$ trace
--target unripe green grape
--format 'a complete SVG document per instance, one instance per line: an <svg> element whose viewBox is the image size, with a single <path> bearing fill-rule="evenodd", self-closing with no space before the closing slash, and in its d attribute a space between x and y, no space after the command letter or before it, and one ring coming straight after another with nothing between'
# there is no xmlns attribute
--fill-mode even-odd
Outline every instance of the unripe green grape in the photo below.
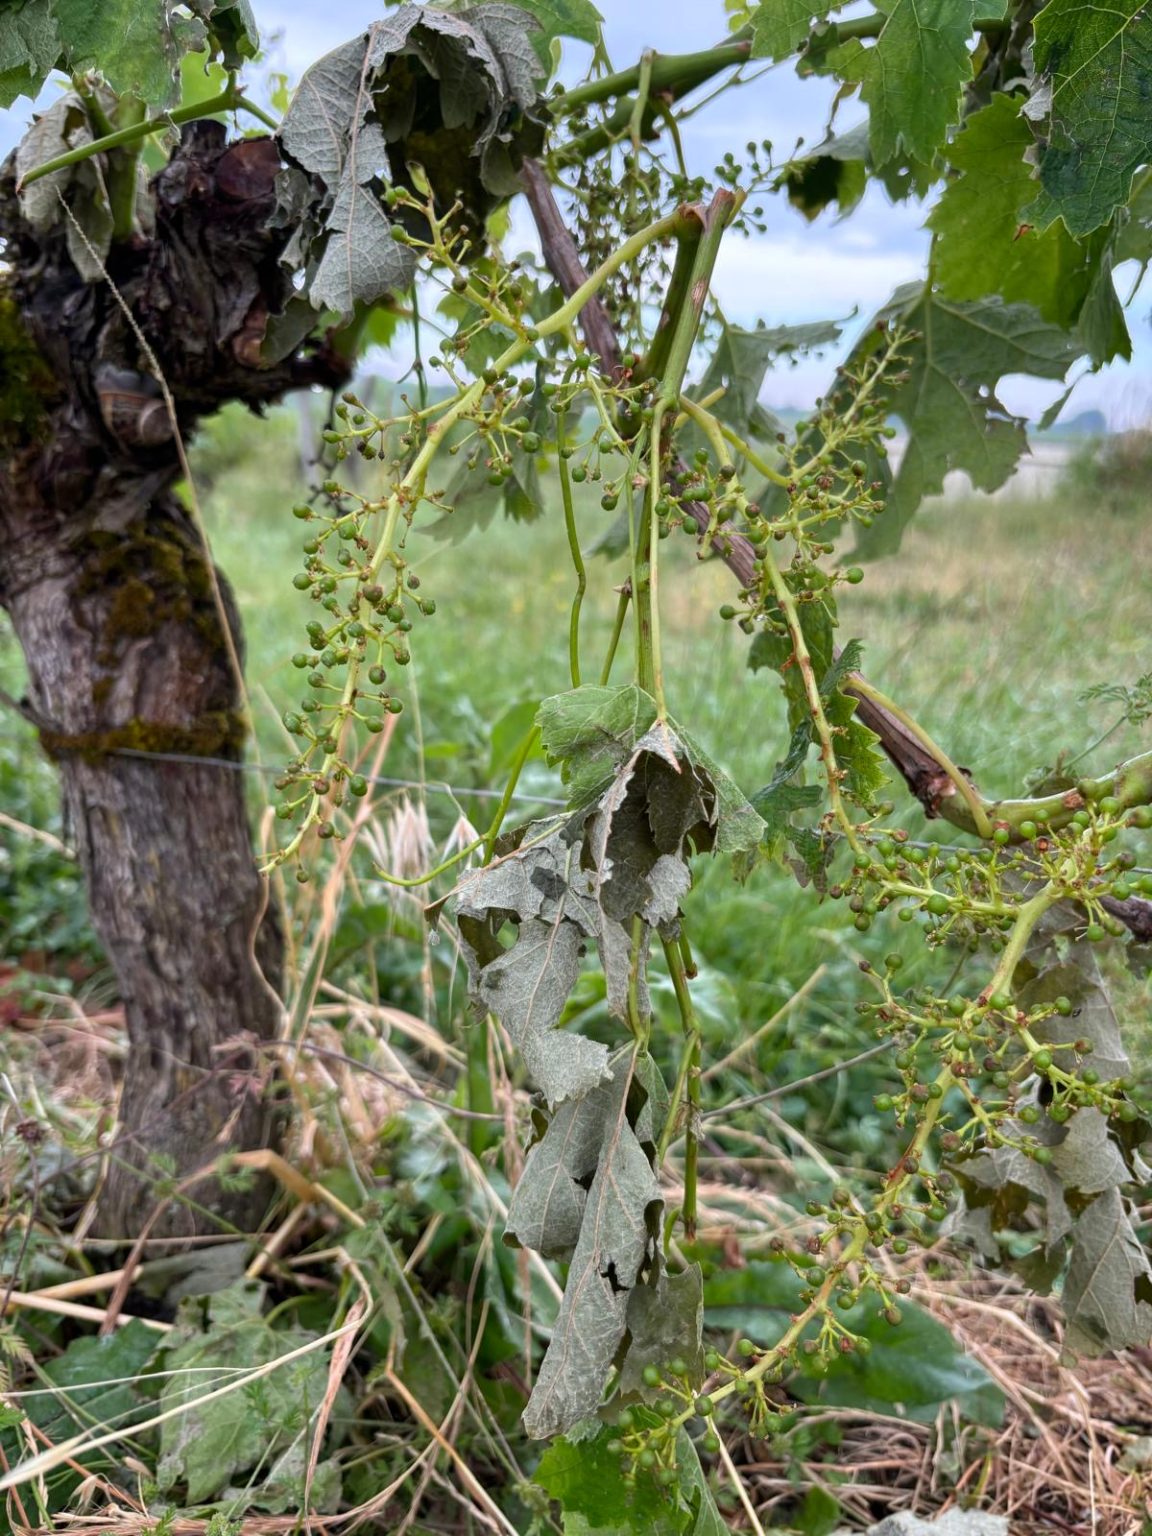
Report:
<svg viewBox="0 0 1152 1536"><path fill-rule="evenodd" d="M657 1366L653 1364L649 1364L644 1367L642 1375L644 1384L650 1388L656 1388L660 1385L661 1379L661 1374Z"/></svg>

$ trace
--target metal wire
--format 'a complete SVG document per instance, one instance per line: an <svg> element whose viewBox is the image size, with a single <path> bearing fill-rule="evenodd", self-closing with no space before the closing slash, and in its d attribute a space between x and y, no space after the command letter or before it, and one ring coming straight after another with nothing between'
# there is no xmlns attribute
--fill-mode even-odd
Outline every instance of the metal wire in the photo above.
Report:
<svg viewBox="0 0 1152 1536"><path fill-rule="evenodd" d="M105 755L136 759L191 765L207 765L230 771L275 776L281 773L282 769L270 764L236 761L217 757L129 748L112 748ZM401 788L443 794L458 799L469 796L499 800L503 795L503 790L455 786L443 781L420 780L378 775L363 775L369 784L391 788ZM517 790L510 798L528 804L564 808L568 804L564 799ZM12 733L0 733L0 740L15 742L23 739Z"/></svg>

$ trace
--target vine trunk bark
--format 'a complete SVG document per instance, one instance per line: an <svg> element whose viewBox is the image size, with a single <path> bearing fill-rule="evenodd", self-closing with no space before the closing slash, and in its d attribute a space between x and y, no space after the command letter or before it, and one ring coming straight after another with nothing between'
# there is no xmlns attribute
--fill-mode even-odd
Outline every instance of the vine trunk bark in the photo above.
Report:
<svg viewBox="0 0 1152 1536"><path fill-rule="evenodd" d="M279 160L269 140L227 146L218 124L195 124L153 186L155 230L112 251L103 280L85 283L70 260L65 231L35 232L21 218L10 163L0 171L0 234L8 267L0 284L0 593L28 664L27 712L59 768L72 839L84 870L94 924L117 978L130 1044L116 1133L110 1143L96 1224L105 1235L131 1238L150 1220L159 1194L228 1151L272 1145L276 1137L261 1044L274 1036L279 1023L280 934L254 859L243 775L209 759L239 762L247 727L233 656L241 651L239 625L225 584L218 597L198 531L173 487L180 473L178 442L200 418L232 398L257 406L301 385L344 382L345 362L322 346L268 360L265 345L269 317L283 313L293 298L275 258L284 233L267 230ZM173 1237L257 1220L267 1191L209 1179L166 1203L151 1235Z"/></svg>

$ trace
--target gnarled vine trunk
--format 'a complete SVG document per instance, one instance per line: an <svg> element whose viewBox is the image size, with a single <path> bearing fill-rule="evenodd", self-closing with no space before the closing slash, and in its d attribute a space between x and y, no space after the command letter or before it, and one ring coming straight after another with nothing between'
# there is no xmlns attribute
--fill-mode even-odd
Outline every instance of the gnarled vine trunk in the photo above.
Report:
<svg viewBox="0 0 1152 1536"><path fill-rule="evenodd" d="M342 382L344 362L320 349L266 366L259 355L266 324L292 297L275 258L280 238L266 229L278 162L273 144L258 139L227 147L218 124L195 124L155 184L155 234L112 249L106 282L85 283L71 262L64 236L37 236L20 217L10 164L0 179L0 229L10 270L0 281L0 315L9 373L0 383L0 595L29 664L28 709L60 771L73 835L85 873L94 923L118 979L131 1041L117 1132L99 1207L99 1228L109 1235L132 1236L153 1212L157 1178L178 1179L231 1150L269 1145L274 1124L260 1086L266 1063L258 1048L277 1028L280 938L254 858L242 775L214 762L160 760L133 752L237 761L246 735L239 685L220 611L227 610L236 654L241 640L226 587L217 595L197 531L172 486L181 472L176 437L230 398L258 405L302 384ZM211 1181L190 1192L197 1205L242 1225L257 1216L263 1191L226 1189ZM153 1232L172 1236L204 1228L211 1220L179 1200L169 1203ZM153 358L171 392L176 424L155 380Z"/></svg>

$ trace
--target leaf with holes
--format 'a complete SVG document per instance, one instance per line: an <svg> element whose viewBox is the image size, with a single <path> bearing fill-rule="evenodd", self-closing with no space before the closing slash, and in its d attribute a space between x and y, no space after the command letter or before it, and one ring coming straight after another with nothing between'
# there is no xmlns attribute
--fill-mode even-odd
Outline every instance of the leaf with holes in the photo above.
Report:
<svg viewBox="0 0 1152 1536"><path fill-rule="evenodd" d="M176 7L127 0L54 0L55 16L72 71L91 66L99 71L119 94L133 93L154 107L172 106L178 95L180 59L185 52L203 47L206 30L200 20L184 17Z"/></svg>
<svg viewBox="0 0 1152 1536"><path fill-rule="evenodd" d="M1066 329L1075 324L1090 289L1100 250L1077 242L1060 222L1040 231L1030 225L1023 212L1036 196L1034 169L1025 157L1034 140L1018 98L997 94L988 105L970 116L945 153L957 176L947 184L927 223L934 233L933 267L942 290L950 299L977 300L990 294L1033 304L1044 318Z"/></svg>
<svg viewBox="0 0 1152 1536"><path fill-rule="evenodd" d="M1003 406L994 392L1003 376L1020 373L1059 381L1083 348L1077 339L1044 319L1029 304L1007 304L994 297L971 302L953 301L919 283L901 288L879 318L908 332L900 381L887 389L887 406L907 427L908 443L884 511L872 529L859 533L859 547L870 556L895 552L904 530L925 497L940 492L949 471L964 470L978 490L993 491L1006 482L1028 444L1023 422Z"/></svg>
<svg viewBox="0 0 1152 1536"><path fill-rule="evenodd" d="M805 42L814 23L823 20L836 6L836 0L761 0L752 13L752 57L783 60Z"/></svg>
<svg viewBox="0 0 1152 1536"><path fill-rule="evenodd" d="M1130 1212L1118 1188L1101 1193L1076 1220L1073 1249L1062 1297L1067 1326L1064 1349L1069 1357L1116 1351L1135 1345L1147 1347L1152 1339L1152 1264L1135 1230Z"/></svg>
<svg viewBox="0 0 1152 1536"><path fill-rule="evenodd" d="M1030 218L1043 227L1060 217L1073 235L1084 235L1107 223L1129 199L1134 173L1152 157L1152 132L1148 104L1152 67L1152 16L1143 0L1114 0L1106 6L1087 6L1080 0L1050 0L1035 19L1033 57L1038 79L1028 114L1037 120L1039 177L1043 190L1030 211Z"/></svg>
<svg viewBox="0 0 1152 1536"><path fill-rule="evenodd" d="M629 1091L633 1075L630 1055L618 1066L613 1079L613 1093L603 1096L595 1171L592 1176L563 1298L550 1343L523 1418L528 1435L539 1438L564 1432L597 1408L611 1366L625 1332L630 1294L657 1253L662 1195L653 1169L628 1118Z"/></svg>

